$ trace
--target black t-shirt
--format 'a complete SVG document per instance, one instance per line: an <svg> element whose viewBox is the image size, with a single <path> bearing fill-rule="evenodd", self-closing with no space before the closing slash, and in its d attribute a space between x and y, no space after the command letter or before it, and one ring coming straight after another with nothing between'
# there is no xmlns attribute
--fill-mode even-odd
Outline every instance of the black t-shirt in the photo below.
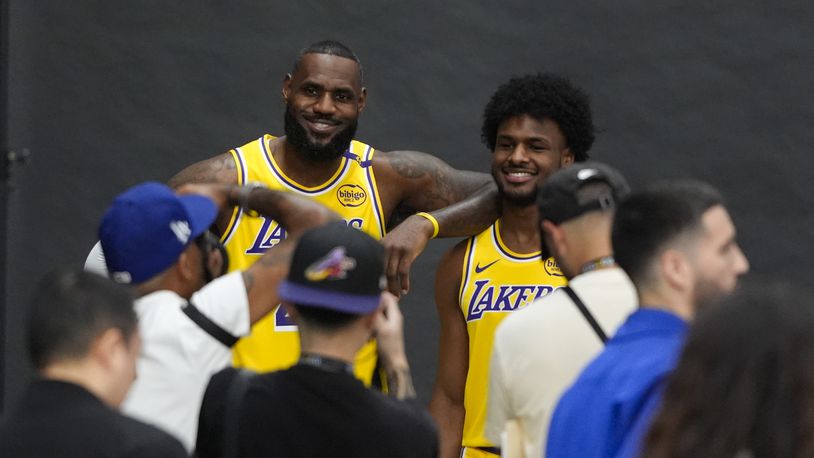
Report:
<svg viewBox="0 0 814 458"><path fill-rule="evenodd" d="M35 457L140 458L178 458L189 457L180 442L168 434L154 427L122 415L105 405L85 388L69 383L52 380L40 380L31 385L16 410L0 424L0 457Z"/></svg>
<svg viewBox="0 0 814 458"><path fill-rule="evenodd" d="M299 364L287 370L256 375L251 378L240 411L239 449L241 457L319 457L328 456L369 457L436 457L438 444L437 432L431 419L422 406L413 401L399 401L367 388L350 374ZM199 458L222 457L223 418L229 385L237 373L235 369L229 368L213 376L205 394L200 416L197 446Z"/></svg>

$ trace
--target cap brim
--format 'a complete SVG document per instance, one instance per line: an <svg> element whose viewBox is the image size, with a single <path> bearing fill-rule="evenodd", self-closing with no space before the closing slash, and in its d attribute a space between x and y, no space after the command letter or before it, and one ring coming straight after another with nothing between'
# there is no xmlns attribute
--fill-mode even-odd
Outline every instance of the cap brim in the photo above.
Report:
<svg viewBox="0 0 814 458"><path fill-rule="evenodd" d="M306 286L284 280L277 291L283 300L299 305L332 310L340 312L358 315L371 313L379 307L380 301L380 295L368 295L338 292Z"/></svg>
<svg viewBox="0 0 814 458"><path fill-rule="evenodd" d="M215 204L210 198L200 195L191 194L178 196L181 203L185 208L189 217L190 228L192 232L191 237L193 239L205 232L214 222L218 214L218 210Z"/></svg>

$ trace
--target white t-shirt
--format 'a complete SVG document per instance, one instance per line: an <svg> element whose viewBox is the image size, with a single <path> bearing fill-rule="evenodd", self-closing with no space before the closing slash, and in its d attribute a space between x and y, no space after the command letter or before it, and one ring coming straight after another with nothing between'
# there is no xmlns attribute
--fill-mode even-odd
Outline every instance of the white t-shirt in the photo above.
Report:
<svg viewBox="0 0 814 458"><path fill-rule="evenodd" d="M123 412L140 420L153 424L177 437L189 451L193 450L197 433L198 417L204 391L212 374L231 364L231 350L205 332L182 312L181 308L187 301L172 291L163 290L139 298L135 303L143 346L137 364L137 378L122 406ZM237 271L214 280L192 296L191 301L204 315L235 336L247 335L250 330L249 305L242 273Z"/></svg>
<svg viewBox="0 0 814 458"><path fill-rule="evenodd" d="M601 341L565 291L559 290L508 316L496 329L491 362L485 437L498 444L505 422L510 419L519 419L523 428L525 457L541 457L545 448L545 440L553 410L562 393L571 384L581 371L604 347ZM569 284L610 338L629 315L635 310L638 302L635 288L622 269L614 267L592 271L573 278Z"/></svg>

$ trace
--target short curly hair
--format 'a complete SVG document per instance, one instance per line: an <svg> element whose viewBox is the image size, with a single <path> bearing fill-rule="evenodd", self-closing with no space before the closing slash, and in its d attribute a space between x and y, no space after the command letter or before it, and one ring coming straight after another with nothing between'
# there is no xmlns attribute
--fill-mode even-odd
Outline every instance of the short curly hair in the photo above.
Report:
<svg viewBox="0 0 814 458"><path fill-rule="evenodd" d="M562 132L571 151L578 162L587 160L589 151L595 139L595 129L593 122L589 96L565 78L551 73L539 73L510 79L507 83L501 85L491 98L484 111L481 138L492 152L495 147L498 128L506 119L517 116L528 115L539 120L548 118L556 122Z"/></svg>

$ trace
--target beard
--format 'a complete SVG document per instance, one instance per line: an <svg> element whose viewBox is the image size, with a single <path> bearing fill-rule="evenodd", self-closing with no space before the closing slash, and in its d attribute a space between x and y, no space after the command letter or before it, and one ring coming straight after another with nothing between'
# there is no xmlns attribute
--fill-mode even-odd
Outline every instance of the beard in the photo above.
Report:
<svg viewBox="0 0 814 458"><path fill-rule="evenodd" d="M723 287L714 281L702 278L696 278L693 294L693 297L696 311L706 308L716 306L733 293L736 288L731 289Z"/></svg>
<svg viewBox="0 0 814 458"><path fill-rule="evenodd" d="M516 207L524 207L532 205L536 203L536 186L532 192L524 192L519 190L507 192L504 188L503 184L498 178L495 171L492 171L493 180L494 180L497 186L500 198L505 202Z"/></svg>
<svg viewBox="0 0 814 458"><path fill-rule="evenodd" d="M330 162L340 157L349 147L351 141L355 135L357 127L357 120L354 120L342 130L336 133L328 143L321 145L315 143L310 140L306 130L294 117L291 113L289 108L286 106L284 117L284 129L286 136L286 141L290 144L307 159L314 162Z"/></svg>

